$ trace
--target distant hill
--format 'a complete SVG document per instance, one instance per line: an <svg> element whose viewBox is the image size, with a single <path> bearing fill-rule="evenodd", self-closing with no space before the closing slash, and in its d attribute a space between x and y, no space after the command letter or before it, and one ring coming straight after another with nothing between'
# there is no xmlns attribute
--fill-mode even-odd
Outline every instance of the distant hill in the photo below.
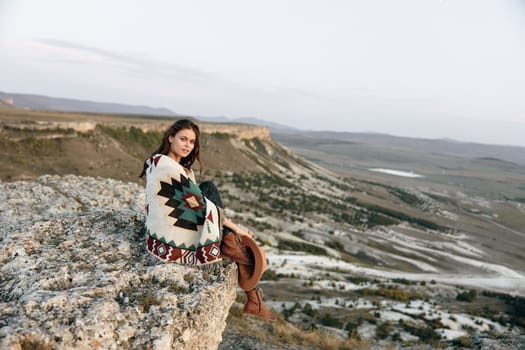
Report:
<svg viewBox="0 0 525 350"><path fill-rule="evenodd" d="M100 113L114 114L168 116L172 116L177 113L167 108L156 108L147 106L100 102L74 99L52 97L48 96L32 94L9 93L0 91L0 109L10 109L15 108L19 109L42 110L48 110L70 112L77 112ZM209 117L207 116L198 116L198 120L220 123L240 123L257 125L269 127L272 131L283 132L290 132L298 130L283 124L276 123L256 118L231 118L224 116Z"/></svg>
<svg viewBox="0 0 525 350"><path fill-rule="evenodd" d="M515 146L496 145L457 141L448 139L430 139L403 137L377 133L359 133L327 131L302 131L296 130L293 132L284 132L280 131L272 132L272 136L278 141L290 147L305 145L322 144L340 144L342 143L375 145L394 149L415 151L424 154L438 154L463 158L473 159L480 158L498 159L504 161L525 165L525 147Z"/></svg>
<svg viewBox="0 0 525 350"><path fill-rule="evenodd" d="M37 110L48 110L78 112L105 113L124 114L157 115L169 116L176 114L172 110L165 108L156 108L147 106L100 102L63 98L58 98L41 95L12 93L0 92L0 108L15 108Z"/></svg>
<svg viewBox="0 0 525 350"><path fill-rule="evenodd" d="M199 121L200 120L219 123L226 123L230 122L257 125L262 126L269 127L272 133L275 132L294 132L299 130L297 129L283 124L272 122L257 118L241 117L243 118L229 118L224 116L210 117L202 116L198 116Z"/></svg>
<svg viewBox="0 0 525 350"><path fill-rule="evenodd" d="M307 144L343 144L341 143L375 145L402 150L416 151L423 154L439 154L471 159L484 158L492 158L514 163L525 165L525 147L515 146L493 145L458 141L446 139L427 139L404 137L375 133L362 133L327 131L307 131L298 129L282 124L255 118L231 118L224 116L209 117L205 116L198 116L198 119L203 121L252 124L269 127L271 132L275 139L290 147L303 146ZM9 93L0 91L0 109L12 109L49 110L71 112L82 112L150 116L175 116L175 112L166 108L158 108L146 106L111 103L52 97L32 94Z"/></svg>
<svg viewBox="0 0 525 350"><path fill-rule="evenodd" d="M0 109L13 109L15 108L12 103L12 101L13 100L9 99L4 100L0 98Z"/></svg>

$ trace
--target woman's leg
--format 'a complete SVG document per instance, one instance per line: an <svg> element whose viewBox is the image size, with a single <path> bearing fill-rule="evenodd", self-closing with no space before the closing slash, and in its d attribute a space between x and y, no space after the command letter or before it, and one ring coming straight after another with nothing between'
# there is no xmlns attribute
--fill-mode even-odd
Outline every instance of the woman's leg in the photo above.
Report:
<svg viewBox="0 0 525 350"><path fill-rule="evenodd" d="M221 245L221 253L225 256L237 262L238 264L253 265L254 263L253 259L243 245L239 236L234 232L236 227L228 218L223 218L223 227L222 231L223 235ZM200 184L199 187L203 195L222 209L224 208L220 193L218 189L214 183L210 181L207 181Z"/></svg>
<svg viewBox="0 0 525 350"><path fill-rule="evenodd" d="M203 195L207 198L213 202L222 209L224 209L224 207L220 193L220 192L214 183L210 181L205 181L200 184L199 187ZM239 234L244 235L249 235L253 238L255 237L248 231L242 229L234 223L228 218L225 217L223 220L223 236L233 231Z"/></svg>
<svg viewBox="0 0 525 350"><path fill-rule="evenodd" d="M271 322L275 321L277 318L266 306L263 299L263 294L262 289L257 287L249 291L245 291L247 297L247 301L245 305L243 310L246 315L255 316L267 320Z"/></svg>
<svg viewBox="0 0 525 350"><path fill-rule="evenodd" d="M217 205L219 208L224 209L224 205L219 191L217 187L212 181L206 181L199 184L199 187L203 195L208 199ZM224 236L232 231L230 228L225 225L223 227L223 236Z"/></svg>
<svg viewBox="0 0 525 350"><path fill-rule="evenodd" d="M272 322L276 320L276 316L268 309L264 302L262 288L256 287L250 290L244 289L247 297L247 300L243 310L245 314L258 317ZM240 280L242 278L246 280L253 276L254 269L253 266L238 264L239 278ZM260 276L256 283L260 282Z"/></svg>
<svg viewBox="0 0 525 350"><path fill-rule="evenodd" d="M214 203L221 208L224 208L220 193L218 189L214 183L210 181L206 181L199 184L199 187L203 195Z"/></svg>

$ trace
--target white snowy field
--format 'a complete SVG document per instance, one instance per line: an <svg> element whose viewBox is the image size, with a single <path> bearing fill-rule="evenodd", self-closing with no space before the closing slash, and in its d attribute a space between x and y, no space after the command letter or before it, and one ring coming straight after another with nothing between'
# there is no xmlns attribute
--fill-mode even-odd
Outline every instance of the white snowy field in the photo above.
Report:
<svg viewBox="0 0 525 350"><path fill-rule="evenodd" d="M380 168L370 168L369 171L378 172L387 174L397 176L412 178L420 178L424 177L423 175L415 173L411 171L410 172L399 170Z"/></svg>
<svg viewBox="0 0 525 350"><path fill-rule="evenodd" d="M268 269L284 275L294 275L304 279L321 276L328 270L330 274L336 276L338 272L355 274L372 278L399 279L406 279L412 281L423 281L428 282L432 281L453 286L460 285L487 290L525 296L525 275L506 267L477 261L476 266L486 269L487 273L478 275L443 273L412 273L360 266L348 262L325 256L307 255L299 253L291 253L279 254L269 250L267 257L269 262ZM349 283L345 283L349 290L356 288Z"/></svg>

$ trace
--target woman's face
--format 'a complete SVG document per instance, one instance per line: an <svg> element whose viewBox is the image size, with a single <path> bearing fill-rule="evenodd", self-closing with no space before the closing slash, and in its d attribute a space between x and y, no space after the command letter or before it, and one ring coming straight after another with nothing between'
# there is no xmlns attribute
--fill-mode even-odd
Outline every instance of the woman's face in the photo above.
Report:
<svg viewBox="0 0 525 350"><path fill-rule="evenodd" d="M178 162L180 162L182 158L187 157L191 153L194 148L196 140L196 135L194 131L190 128L180 129L175 135L168 136L168 140L170 143L170 149L168 155L170 157Z"/></svg>

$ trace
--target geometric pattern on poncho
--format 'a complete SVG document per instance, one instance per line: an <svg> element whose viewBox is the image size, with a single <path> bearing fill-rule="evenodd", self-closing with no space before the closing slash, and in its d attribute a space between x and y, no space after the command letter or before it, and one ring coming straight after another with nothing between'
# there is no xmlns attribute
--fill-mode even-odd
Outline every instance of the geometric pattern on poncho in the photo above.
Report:
<svg viewBox="0 0 525 350"><path fill-rule="evenodd" d="M191 230L197 230L197 225L201 225L205 222L206 203L198 186L187 178L181 174L179 181L171 177L171 184L160 180L161 190L156 194L168 198L165 205L174 209L170 212L169 216L176 219L174 225L175 226Z"/></svg>
<svg viewBox="0 0 525 350"><path fill-rule="evenodd" d="M147 160L146 207L147 214L146 221L146 250L161 261L192 265L213 263L221 260L222 256L220 248L221 240L220 228L221 214L215 204L205 197L197 186L192 172L185 169L176 161L165 155L156 155Z"/></svg>
<svg viewBox="0 0 525 350"><path fill-rule="evenodd" d="M197 248L195 251L174 247L163 242L149 235L146 241L146 249L155 256L160 259L167 262L176 262L181 264L194 265L211 263L220 260L222 256L220 249L220 242L215 242L211 244Z"/></svg>

